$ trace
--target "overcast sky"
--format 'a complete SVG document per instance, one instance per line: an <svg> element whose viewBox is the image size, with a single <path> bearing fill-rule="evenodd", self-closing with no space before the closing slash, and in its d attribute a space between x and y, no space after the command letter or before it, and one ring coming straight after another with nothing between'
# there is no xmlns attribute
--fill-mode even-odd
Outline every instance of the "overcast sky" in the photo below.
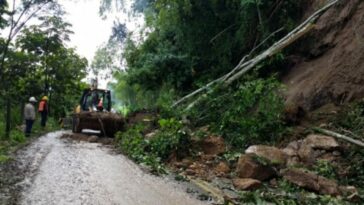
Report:
<svg viewBox="0 0 364 205"><path fill-rule="evenodd" d="M99 9L101 0L59 0L59 2L64 8L67 13L65 17L66 21L72 24L72 29L74 33L70 38L69 46L76 47L78 54L87 58L90 65L94 55L98 47L107 42L111 33L112 26L115 19L118 18L121 23L125 23L129 31L134 31L142 25L144 21L142 16L136 17L130 17L124 12L119 11L108 14L108 19L102 19L99 14ZM107 82L111 80L99 79L99 87L106 87ZM125 4L126 10L130 10L130 7L132 0L125 0ZM93 77L90 74L88 78Z"/></svg>
<svg viewBox="0 0 364 205"><path fill-rule="evenodd" d="M76 1L68 0L60 0L59 2L63 5L65 10L67 13L66 20L73 25L71 29L75 32L71 37L69 45L73 47L77 47L77 50L80 55L85 57L91 62L93 56L98 47L103 43L107 41L110 35L113 23L113 19L109 18L105 20L102 20L98 13L100 4L100 0L80 0Z"/></svg>

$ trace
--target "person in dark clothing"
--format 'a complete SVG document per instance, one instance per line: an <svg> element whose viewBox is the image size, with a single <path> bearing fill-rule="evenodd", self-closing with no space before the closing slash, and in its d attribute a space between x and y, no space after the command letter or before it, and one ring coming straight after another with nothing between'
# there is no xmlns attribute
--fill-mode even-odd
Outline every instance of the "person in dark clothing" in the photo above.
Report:
<svg viewBox="0 0 364 205"><path fill-rule="evenodd" d="M48 114L48 97L46 96L44 96L40 102L39 105L38 111L41 115L41 126L44 128L46 125Z"/></svg>
<svg viewBox="0 0 364 205"><path fill-rule="evenodd" d="M36 100L34 97L30 97L29 101L30 102L26 104L24 110L24 117L26 125L25 131L25 135L28 137L30 136L33 124L35 120L35 110L34 106L37 101Z"/></svg>

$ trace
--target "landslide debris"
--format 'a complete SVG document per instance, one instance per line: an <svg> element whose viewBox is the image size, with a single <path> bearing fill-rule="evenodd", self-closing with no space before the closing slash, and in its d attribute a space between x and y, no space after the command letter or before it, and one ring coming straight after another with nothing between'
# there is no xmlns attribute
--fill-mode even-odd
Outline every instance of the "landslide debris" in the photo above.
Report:
<svg viewBox="0 0 364 205"><path fill-rule="evenodd" d="M346 163L345 155L351 145L340 143L332 137L323 135L309 134L303 139L290 141L286 146L281 148L272 146L262 145L252 145L245 150L245 154L241 154L237 160L229 161L225 156L226 152L220 152L221 145L225 144L220 137L212 135L200 140L200 142L195 142L191 153L197 153L180 160L172 161L169 164L170 169L182 175L198 179L202 179L221 189L225 198L229 198L229 201L237 202L238 197L231 199L231 190L240 191L252 191L262 189L276 190L271 193L279 192L282 187L278 184L286 183L310 192L335 197L339 196L351 201L362 201L360 194L356 188L345 183L343 183L342 179L349 177L349 173L344 171L350 169L350 164ZM204 146L206 141L209 142L209 147L217 152L213 152Z"/></svg>
<svg viewBox="0 0 364 205"><path fill-rule="evenodd" d="M364 20L363 16L364 10L364 2L360 0L349 0L342 1L322 15L315 26L315 31L310 33L303 39L297 43L298 51L293 55L289 57L294 65L282 79L287 86L286 98L287 104L293 104L308 110L313 110L328 103L340 104L359 99L364 97L364 27ZM317 0L309 1L313 6L307 11L310 13L321 6L323 1Z"/></svg>

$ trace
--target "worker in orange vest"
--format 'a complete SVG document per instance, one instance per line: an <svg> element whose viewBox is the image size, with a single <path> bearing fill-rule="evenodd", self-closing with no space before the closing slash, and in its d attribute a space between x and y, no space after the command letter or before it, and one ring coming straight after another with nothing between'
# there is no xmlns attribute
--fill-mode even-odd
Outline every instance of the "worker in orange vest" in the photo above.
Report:
<svg viewBox="0 0 364 205"><path fill-rule="evenodd" d="M44 96L39 103L38 111L41 115L41 125L43 128L47 125L46 124L48 113L48 97L46 96Z"/></svg>

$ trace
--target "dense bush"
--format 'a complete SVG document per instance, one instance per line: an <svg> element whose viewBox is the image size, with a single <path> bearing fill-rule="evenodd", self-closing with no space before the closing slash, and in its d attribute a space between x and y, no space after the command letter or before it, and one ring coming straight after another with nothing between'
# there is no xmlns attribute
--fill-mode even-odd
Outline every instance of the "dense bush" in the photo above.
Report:
<svg viewBox="0 0 364 205"><path fill-rule="evenodd" d="M350 130L355 133L360 135L363 133L364 129L364 100L357 102L347 106L344 110L341 111L337 117L334 122L334 126L336 127L343 128L349 130Z"/></svg>
<svg viewBox="0 0 364 205"><path fill-rule="evenodd" d="M173 118L169 119L161 119L159 122L161 128L154 138L150 139L150 151L159 157L164 160L168 159L173 152L177 153L184 153L188 151L189 137L185 131L183 130L182 123L178 121Z"/></svg>
<svg viewBox="0 0 364 205"><path fill-rule="evenodd" d="M235 88L223 88L208 95L191 111L192 119L198 119L194 122L198 125L211 124L214 131L220 133L234 148L242 149L250 144L259 143L270 142L278 137L284 130L284 124L282 120L282 115L284 108L283 99L278 92L281 86L275 78L271 78L266 80L262 79L252 80L246 82L239 85Z"/></svg>
<svg viewBox="0 0 364 205"><path fill-rule="evenodd" d="M185 152L185 149L188 149L189 137L183 130L181 122L178 121L172 118L173 119L161 119L159 122L160 126L160 130L150 139L146 139L142 134L144 128L140 125L136 125L130 128L125 132L120 132L116 134L117 140L120 147L123 152L128 156L134 160L139 163L145 164L153 169L154 172L159 173L163 173L163 169L161 165L161 161L166 161L174 153Z"/></svg>

